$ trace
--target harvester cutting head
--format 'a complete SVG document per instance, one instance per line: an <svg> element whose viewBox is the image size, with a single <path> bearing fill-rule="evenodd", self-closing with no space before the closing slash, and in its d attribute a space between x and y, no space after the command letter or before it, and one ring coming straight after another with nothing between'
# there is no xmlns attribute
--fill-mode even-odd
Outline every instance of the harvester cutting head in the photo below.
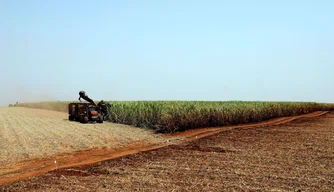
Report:
<svg viewBox="0 0 334 192"><path fill-rule="evenodd" d="M111 108L111 104L110 103L103 100L102 100L98 103L98 107L101 111L103 115L104 120L109 120L110 118L110 113L109 113Z"/></svg>

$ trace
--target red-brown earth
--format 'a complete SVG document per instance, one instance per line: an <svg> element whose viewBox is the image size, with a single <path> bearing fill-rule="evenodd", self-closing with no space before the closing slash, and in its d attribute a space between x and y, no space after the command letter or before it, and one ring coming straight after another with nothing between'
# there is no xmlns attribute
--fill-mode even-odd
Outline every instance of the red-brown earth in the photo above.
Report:
<svg viewBox="0 0 334 192"><path fill-rule="evenodd" d="M52 159L42 159L38 161L29 161L18 164L20 170L0 180L4 185L0 187L0 191L174 191L303 191L334 191L334 115L330 113L322 116L320 112L301 116L307 118L299 118L289 117L272 120L258 124L195 130L174 135L186 137L185 140L172 140L150 151L151 146L140 144L131 146L130 151L124 148L123 151L91 150L69 155L57 156L58 168L54 164ZM24 176L35 176L29 178ZM15 180L26 179L21 181Z"/></svg>

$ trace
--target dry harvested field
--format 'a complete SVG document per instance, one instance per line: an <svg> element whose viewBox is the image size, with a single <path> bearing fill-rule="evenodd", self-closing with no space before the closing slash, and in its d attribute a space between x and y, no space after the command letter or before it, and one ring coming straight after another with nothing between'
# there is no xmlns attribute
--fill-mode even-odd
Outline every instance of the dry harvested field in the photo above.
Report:
<svg viewBox="0 0 334 192"><path fill-rule="evenodd" d="M68 117L66 113L37 109L31 109L18 107L12 108L4 107L0 109L0 152L0 176L6 172L5 167L19 161L26 161L32 159L51 156L56 154L69 153L95 148L98 149L118 149L130 145L143 142L147 144L151 144L163 142L166 140L162 135L154 134L153 131L136 128L130 126L106 122L102 124L81 124L77 122L71 122L67 120Z"/></svg>
<svg viewBox="0 0 334 192"><path fill-rule="evenodd" d="M235 126L213 129L203 129L192 135L202 139L196 140L192 136L187 143L172 143L165 147L138 153L93 164L60 168L41 175L29 178L22 181L17 181L1 186L0 191L144 191L286 191L334 191L334 119L333 113L318 117L307 115L290 123L295 118L283 118L248 126ZM185 138L187 134L180 133L173 136L180 136ZM152 134L151 139L161 139L156 135ZM93 154L78 157L92 158ZM46 115L36 111L35 115ZM103 138L107 135L98 135ZM24 142L23 146L30 142ZM315 113L316 116L322 113ZM30 109L26 112L30 114ZM66 158L71 161L71 157ZM35 161L36 165L40 161Z"/></svg>

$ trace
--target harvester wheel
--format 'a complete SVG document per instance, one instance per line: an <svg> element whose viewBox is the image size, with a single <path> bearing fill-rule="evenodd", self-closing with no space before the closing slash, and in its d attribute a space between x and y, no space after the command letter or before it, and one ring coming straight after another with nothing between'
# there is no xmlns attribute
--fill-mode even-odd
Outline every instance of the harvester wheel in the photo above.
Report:
<svg viewBox="0 0 334 192"><path fill-rule="evenodd" d="M100 123L103 123L103 116L99 115L98 121L96 122Z"/></svg>
<svg viewBox="0 0 334 192"><path fill-rule="evenodd" d="M87 116L82 116L81 119L81 123L88 123L89 120Z"/></svg>
<svg viewBox="0 0 334 192"><path fill-rule="evenodd" d="M71 115L68 117L69 121L73 121L74 120L74 116Z"/></svg>

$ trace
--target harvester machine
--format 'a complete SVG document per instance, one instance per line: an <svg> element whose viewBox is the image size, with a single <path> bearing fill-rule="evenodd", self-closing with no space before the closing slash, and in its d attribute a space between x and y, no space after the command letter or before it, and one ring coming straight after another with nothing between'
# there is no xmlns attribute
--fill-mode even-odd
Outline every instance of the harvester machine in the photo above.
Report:
<svg viewBox="0 0 334 192"><path fill-rule="evenodd" d="M110 114L109 112L111 108L111 104L107 102L102 100L96 105L94 101L86 95L84 91L80 91L79 93L79 97L80 96L78 100L81 101L81 98L94 105L97 107L103 118L103 120L110 120Z"/></svg>
<svg viewBox="0 0 334 192"><path fill-rule="evenodd" d="M67 118L71 121L78 121L82 123L94 122L103 123L103 117L96 106L90 103L81 103L77 102L79 103L69 103L68 108L69 117Z"/></svg>

